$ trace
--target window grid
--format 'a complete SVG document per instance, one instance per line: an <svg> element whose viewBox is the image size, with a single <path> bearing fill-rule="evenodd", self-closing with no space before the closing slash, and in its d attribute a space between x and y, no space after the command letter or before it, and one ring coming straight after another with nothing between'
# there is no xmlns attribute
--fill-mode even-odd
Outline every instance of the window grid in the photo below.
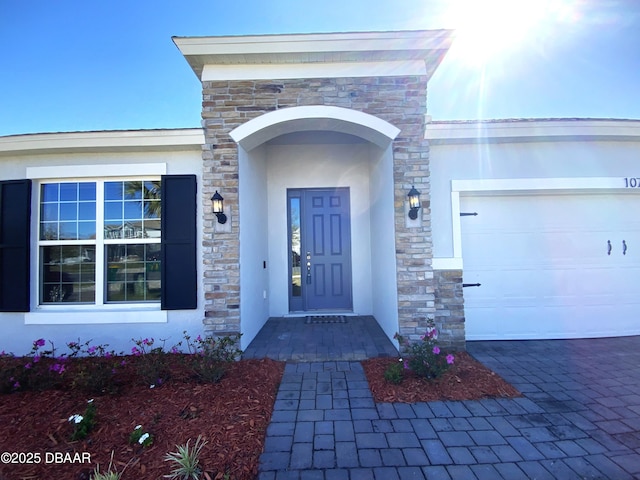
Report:
<svg viewBox="0 0 640 480"><path fill-rule="evenodd" d="M114 180L110 179L78 182L67 181L42 183L40 189L39 228L39 303L44 306L59 305L89 304L100 306L109 303L125 303L160 302L160 180ZM123 193L120 203L129 202L128 212L139 211L140 215L126 214L122 209L120 235L107 235L105 216L108 188L114 185L129 189L129 193ZM134 253L121 255L116 260L107 253L108 248L114 251L122 250ZM61 229L58 224L74 223L75 229ZM135 230L134 234L125 234L125 227ZM85 223L92 225L92 230L88 235ZM51 234L54 224L56 235ZM120 287L119 293L115 293L116 287ZM127 225L125 221L134 220Z"/></svg>

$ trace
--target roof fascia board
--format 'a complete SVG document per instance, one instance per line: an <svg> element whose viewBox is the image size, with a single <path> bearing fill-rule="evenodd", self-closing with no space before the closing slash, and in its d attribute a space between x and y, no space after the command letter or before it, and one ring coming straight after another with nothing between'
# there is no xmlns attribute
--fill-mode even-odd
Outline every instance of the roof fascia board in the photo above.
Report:
<svg viewBox="0 0 640 480"><path fill-rule="evenodd" d="M202 79L203 68L207 65L251 65L289 63L307 64L329 62L388 62L408 60L420 60L427 63L430 76L448 51L453 41L453 30L422 30L413 31L318 34L275 35L216 37L173 37L173 41L198 77Z"/></svg>
<svg viewBox="0 0 640 480"><path fill-rule="evenodd" d="M62 153L75 152L144 151L173 150L200 150L205 141L203 130L199 129L142 130L56 133L30 134L0 137L0 156L40 153Z"/></svg>
<svg viewBox="0 0 640 480"><path fill-rule="evenodd" d="M628 120L607 120L574 119L570 120L536 120L473 122L442 122L426 124L425 138L433 145L446 144L505 143L536 142L584 140L585 139L607 141L640 141L640 121Z"/></svg>

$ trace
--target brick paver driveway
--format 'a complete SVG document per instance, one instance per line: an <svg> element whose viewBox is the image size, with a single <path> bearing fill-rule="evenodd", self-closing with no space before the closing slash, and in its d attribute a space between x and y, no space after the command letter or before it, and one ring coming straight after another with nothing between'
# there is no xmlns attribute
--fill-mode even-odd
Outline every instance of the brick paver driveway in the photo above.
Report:
<svg viewBox="0 0 640 480"><path fill-rule="evenodd" d="M279 391L260 466L260 479L430 479L603 479L620 480L640 478L640 337L546 341L470 342L467 351L519 388L524 398L452 402L436 402L409 404L374 403L359 362L288 363Z"/></svg>

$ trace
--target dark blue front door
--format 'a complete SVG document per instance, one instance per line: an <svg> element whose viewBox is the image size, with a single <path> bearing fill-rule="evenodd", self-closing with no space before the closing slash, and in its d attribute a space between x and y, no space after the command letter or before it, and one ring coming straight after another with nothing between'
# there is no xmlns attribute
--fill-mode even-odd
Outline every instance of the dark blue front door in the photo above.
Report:
<svg viewBox="0 0 640 480"><path fill-rule="evenodd" d="M290 266L291 279L290 298L290 307L291 311L308 310L352 310L349 188L333 188L331 189L302 189L289 191L289 223L291 255Z"/></svg>

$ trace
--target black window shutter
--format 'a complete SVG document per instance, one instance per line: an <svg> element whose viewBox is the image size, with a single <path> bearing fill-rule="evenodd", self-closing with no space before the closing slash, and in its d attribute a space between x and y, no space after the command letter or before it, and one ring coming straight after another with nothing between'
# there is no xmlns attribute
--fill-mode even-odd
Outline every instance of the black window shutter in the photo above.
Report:
<svg viewBox="0 0 640 480"><path fill-rule="evenodd" d="M30 234L31 201L31 180L0 181L0 312L27 312L30 308Z"/></svg>
<svg viewBox="0 0 640 480"><path fill-rule="evenodd" d="M196 222L196 193L197 187L195 175L168 175L162 176L161 197L161 280L162 284L161 309L166 310L193 309L197 308L197 277L196 244L197 227Z"/></svg>

